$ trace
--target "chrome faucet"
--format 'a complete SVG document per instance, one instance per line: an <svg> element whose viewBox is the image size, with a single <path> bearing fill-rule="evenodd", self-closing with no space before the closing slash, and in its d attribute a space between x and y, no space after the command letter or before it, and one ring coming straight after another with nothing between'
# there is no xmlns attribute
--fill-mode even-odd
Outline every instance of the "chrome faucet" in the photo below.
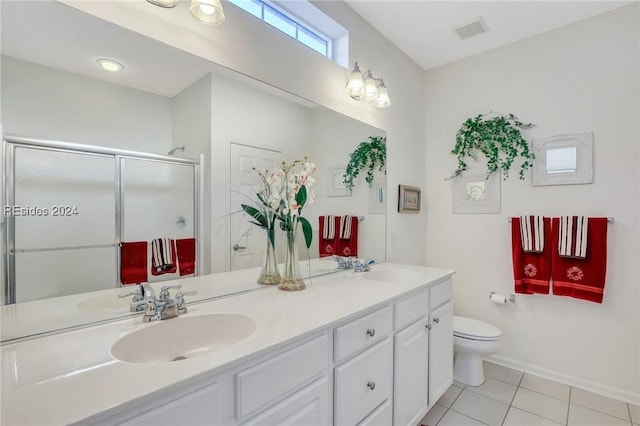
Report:
<svg viewBox="0 0 640 426"><path fill-rule="evenodd" d="M175 299L170 298L169 289L180 289L182 285L164 286L161 288L159 297L157 298L153 289L147 282L140 285L140 292L144 300L132 302L131 307L145 306L145 313L143 317L143 322L148 322L172 318L187 312L184 297L186 295L195 295L198 291L192 291L177 293Z"/></svg>
<svg viewBox="0 0 640 426"><path fill-rule="evenodd" d="M125 298L131 296L130 312L140 312L144 310L144 305L141 304L136 306L136 302L144 301L141 288L136 287L126 292L116 295L120 298Z"/></svg>
<svg viewBox="0 0 640 426"><path fill-rule="evenodd" d="M375 263L375 259L369 259L361 262L360 260L356 259L354 263L354 272L367 272L370 270L370 266Z"/></svg>
<svg viewBox="0 0 640 426"><path fill-rule="evenodd" d="M342 257L337 255L333 255L332 258L334 260L338 263L337 268L338 271L350 269L353 267L353 258L351 257Z"/></svg>

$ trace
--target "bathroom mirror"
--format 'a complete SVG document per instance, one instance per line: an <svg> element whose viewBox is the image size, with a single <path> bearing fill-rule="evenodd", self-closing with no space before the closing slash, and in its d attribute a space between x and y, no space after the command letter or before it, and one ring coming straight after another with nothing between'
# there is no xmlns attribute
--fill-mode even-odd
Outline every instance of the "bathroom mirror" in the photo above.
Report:
<svg viewBox="0 0 640 426"><path fill-rule="evenodd" d="M232 189L250 193L252 186L241 180L233 181L231 160L244 156L243 149L248 148L258 157L264 152L275 153L275 163L307 157L319 166L314 187L315 203L305 207L304 215L313 224L314 238L311 248L301 253L301 259L318 258L318 218L322 215L353 215L359 217L359 256L385 260L385 210L370 211L372 192L363 181L350 196L331 197L327 173L348 161L348 154L371 135L386 136L385 132L268 85L54 1L0 2L2 23L2 115L0 119L5 133L32 138L62 141L165 155L176 148L176 154L185 158L203 158L204 194L201 200L202 229L198 237L204 241L198 258L202 273L222 273L220 282L214 282L204 276L187 278L183 285L197 287L199 293L189 300L194 301L263 288L255 283L258 273L253 269L245 269L237 282L228 282L225 271L256 267L256 256L251 260L237 258L233 246L247 247L248 239L259 234L240 213ZM123 290L115 288L86 293L65 294L54 298L29 301L2 307L2 337L4 341L131 315L127 300L114 297ZM105 57L119 60L124 67L122 72L110 73L97 67L97 60ZM305 268L309 275L331 273L336 269L328 260ZM385 191L383 175L376 178L377 191Z"/></svg>

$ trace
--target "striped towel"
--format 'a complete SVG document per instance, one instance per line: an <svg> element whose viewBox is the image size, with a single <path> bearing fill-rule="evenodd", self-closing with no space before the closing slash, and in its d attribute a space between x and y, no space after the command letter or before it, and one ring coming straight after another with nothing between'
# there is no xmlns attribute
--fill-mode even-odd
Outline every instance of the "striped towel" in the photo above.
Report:
<svg viewBox="0 0 640 426"><path fill-rule="evenodd" d="M335 238L335 223L334 216L328 215L324 217L324 226L322 231L323 233L323 238L327 240L331 240Z"/></svg>
<svg viewBox="0 0 640 426"><path fill-rule="evenodd" d="M543 216L520 216L520 233L523 251L526 252L540 253L544 251L544 241L545 237Z"/></svg>
<svg viewBox="0 0 640 426"><path fill-rule="evenodd" d="M339 234L341 239L349 239L351 238L352 228L352 216L348 215L344 215L346 216L341 216L340 221L340 232Z"/></svg>
<svg viewBox="0 0 640 426"><path fill-rule="evenodd" d="M174 262L174 242L169 238L160 238L152 240L152 261L153 269L157 272L166 272L172 269L176 266Z"/></svg>
<svg viewBox="0 0 640 426"><path fill-rule="evenodd" d="M560 220L558 250L560 257L566 257L582 259L586 259L587 250L588 218L585 216L562 216Z"/></svg>

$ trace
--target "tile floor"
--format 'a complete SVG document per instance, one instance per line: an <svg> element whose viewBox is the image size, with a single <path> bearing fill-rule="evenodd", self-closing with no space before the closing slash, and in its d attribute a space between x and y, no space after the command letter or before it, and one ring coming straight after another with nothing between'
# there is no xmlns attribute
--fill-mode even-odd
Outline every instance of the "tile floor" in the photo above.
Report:
<svg viewBox="0 0 640 426"><path fill-rule="evenodd" d="M455 382L422 420L422 425L435 426L473 426L477 425L504 426L640 426L640 407L619 401L508 368L485 362L485 382L480 387L473 387Z"/></svg>

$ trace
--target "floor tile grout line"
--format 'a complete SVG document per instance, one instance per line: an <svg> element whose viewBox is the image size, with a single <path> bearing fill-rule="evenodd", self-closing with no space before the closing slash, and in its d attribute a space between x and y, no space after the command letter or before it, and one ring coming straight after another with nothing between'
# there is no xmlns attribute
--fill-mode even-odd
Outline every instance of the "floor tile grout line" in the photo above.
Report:
<svg viewBox="0 0 640 426"><path fill-rule="evenodd" d="M569 389L569 399L568 403L567 412L566 418L565 425L568 426L569 422L570 411L571 407L571 399L573 390L573 386L570 386Z"/></svg>
<svg viewBox="0 0 640 426"><path fill-rule="evenodd" d="M507 410L503 419L501 423L501 426L503 426L510 411L513 405L512 405L515 399L515 397L524 377L524 372L521 376L517 386L516 385L516 390L513 395L510 402L509 403Z"/></svg>

